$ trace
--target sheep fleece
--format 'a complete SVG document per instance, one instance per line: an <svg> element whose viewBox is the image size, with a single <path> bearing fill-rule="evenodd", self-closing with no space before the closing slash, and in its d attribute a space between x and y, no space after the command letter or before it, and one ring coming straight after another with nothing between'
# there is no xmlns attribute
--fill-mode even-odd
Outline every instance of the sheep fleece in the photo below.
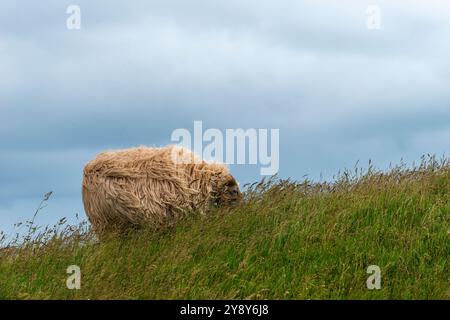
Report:
<svg viewBox="0 0 450 320"><path fill-rule="evenodd" d="M82 191L83 201L86 213L93 227L94 231L99 232L112 228L120 229L124 227L148 225L157 227L174 220L182 213L191 210L205 210L211 203L213 198L220 186L230 180L235 181L224 164L201 161L189 150L174 145L162 148L141 147L100 153L97 157L86 164L83 174Z"/></svg>

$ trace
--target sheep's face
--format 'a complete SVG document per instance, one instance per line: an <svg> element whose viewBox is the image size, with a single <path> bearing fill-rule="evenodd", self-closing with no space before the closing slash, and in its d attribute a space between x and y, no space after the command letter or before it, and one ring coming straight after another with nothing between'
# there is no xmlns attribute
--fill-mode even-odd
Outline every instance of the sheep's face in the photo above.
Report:
<svg viewBox="0 0 450 320"><path fill-rule="evenodd" d="M231 175L227 175L223 180L223 182L219 186L218 194L216 200L216 204L220 206L233 205L237 204L241 200L242 196L240 191L239 186L235 179Z"/></svg>

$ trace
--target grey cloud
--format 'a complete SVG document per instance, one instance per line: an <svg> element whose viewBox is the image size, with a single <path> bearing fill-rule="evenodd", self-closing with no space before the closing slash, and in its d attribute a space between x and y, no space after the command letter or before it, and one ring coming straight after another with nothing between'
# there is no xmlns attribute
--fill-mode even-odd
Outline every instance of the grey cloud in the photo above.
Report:
<svg viewBox="0 0 450 320"><path fill-rule="evenodd" d="M377 1L382 11L382 29L370 32L365 25L367 1L348 1L345 6L333 1L179 1L77 1L82 11L82 30L70 31L65 28L66 8L71 1L22 1L1 1L0 11L0 164L4 169L0 176L0 216L32 211L32 203L50 188L55 189L55 206L62 209L65 202L68 213L81 211L79 189L83 164L101 150L140 145L162 145L170 143L170 133L177 128L192 128L193 120L202 120L206 128L280 128L280 176L298 179L305 175L330 178L339 169L370 158L383 167L402 158L416 161L424 152L441 154L449 150L450 110L450 66L449 62L450 4L413 1ZM250 166L232 166L233 171L243 183L259 180L258 169ZM0 220L0 229L10 221Z"/></svg>

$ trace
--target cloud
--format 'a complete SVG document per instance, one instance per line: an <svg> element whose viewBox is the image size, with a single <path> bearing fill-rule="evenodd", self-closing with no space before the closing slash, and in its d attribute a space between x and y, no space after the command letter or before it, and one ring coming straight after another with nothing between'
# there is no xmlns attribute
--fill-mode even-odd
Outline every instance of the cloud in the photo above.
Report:
<svg viewBox="0 0 450 320"><path fill-rule="evenodd" d="M371 31L366 28L366 8L370 1L348 1L345 6L336 1L183 1L179 0L157 1L77 1L81 9L82 30L66 30L66 9L71 1L22 1L19 11L17 1L2 1L0 9L0 164L4 169L0 181L0 212L11 217L28 210L32 216L32 203L50 188L60 195L53 200L58 208L66 207L69 214L80 210L79 188L83 164L101 150L140 145L163 145L169 143L171 131L178 128L192 129L194 120L202 120L206 128L280 128L280 176L300 179L303 175L331 177L339 169L370 158L383 165L405 158L416 160L424 153L443 153L449 150L450 111L450 63L449 22L450 5L442 1L376 1L381 10L381 30ZM243 183L259 179L257 167L233 166L232 170ZM8 222L1 220L0 229L7 227Z"/></svg>

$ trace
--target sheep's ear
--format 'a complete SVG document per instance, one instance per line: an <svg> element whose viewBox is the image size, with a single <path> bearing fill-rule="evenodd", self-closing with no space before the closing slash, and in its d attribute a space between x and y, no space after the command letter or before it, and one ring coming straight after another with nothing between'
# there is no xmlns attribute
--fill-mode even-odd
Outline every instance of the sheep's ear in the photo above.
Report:
<svg viewBox="0 0 450 320"><path fill-rule="evenodd" d="M224 184L228 187L231 187L237 185L237 183L235 179L230 175L227 180L226 184Z"/></svg>

